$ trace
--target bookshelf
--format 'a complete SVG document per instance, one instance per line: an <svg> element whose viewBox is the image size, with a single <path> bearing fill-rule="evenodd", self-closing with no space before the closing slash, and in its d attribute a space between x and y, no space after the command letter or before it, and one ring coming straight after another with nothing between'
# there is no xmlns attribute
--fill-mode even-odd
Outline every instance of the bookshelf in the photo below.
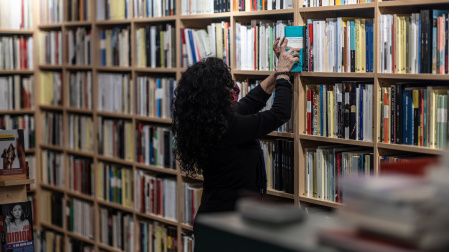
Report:
<svg viewBox="0 0 449 252"><path fill-rule="evenodd" d="M35 104L34 109L0 111L2 114L19 115L33 115L35 119L36 148L26 152L36 156L36 189L29 192L38 198L43 191L58 192L63 193L65 201L76 199L91 203L94 209L95 230L93 240L70 232L66 218L62 228L39 220L35 228L55 231L63 235L65 246L69 246L69 239L79 240L93 246L95 250L118 251L121 250L100 242L99 217L99 207L115 209L132 215L135 225L142 220L155 221L176 227L178 236L178 247L182 248L181 232L192 231L192 227L184 224L182 219L183 191L182 183L191 181L178 168L174 170L137 162L135 158L128 160L103 155L98 152L99 143L97 139L99 119L123 120L131 123L133 130L140 123L150 123L157 126L170 127L171 119L136 115L134 102L131 103L131 113L127 114L106 112L98 110L98 74L130 74L131 102L135 94L135 79L139 76L180 78L185 69L181 67L180 28L205 28L208 24L224 21L230 23L231 50L231 72L234 78L253 78L262 79L272 71L256 71L236 69L235 41L236 35L235 27L236 22L245 22L255 19L287 20L292 19L295 25L304 25L307 19L320 19L328 17L365 17L374 19L374 73L364 73L303 72L294 74L294 133L271 132L268 139L286 139L294 141L294 194L270 190L267 194L291 201L296 205L303 203L334 208L342 207L339 203L304 196L302 183L305 169L304 158L305 148L329 145L341 145L366 148L373 151L375 174L379 172L379 156L400 153L432 155L447 155L446 151L417 146L377 142L377 130L373 131L373 141L362 141L307 135L305 131L306 85L315 84L334 83L344 81L368 81L373 84L376 91L389 83L419 81L423 83L435 81L447 85L449 78L448 74L398 74L380 73L379 68L379 17L383 14L407 14L429 8L447 8L448 0L422 0L378 1L371 3L303 8L300 1L293 1L293 9L235 12L232 0L230 12L186 16L181 14L181 0L175 0L178 8L175 15L149 18L133 17L132 10L129 19L96 21L96 1L86 1L90 10L90 19L83 21L68 21L68 9L64 7L62 22L54 23L40 23L39 11L33 12L33 29L20 30L0 29L0 36L18 36L33 37L34 69L20 70L0 70L0 76L9 75L35 76ZM118 165L129 168L134 175L137 170L152 173L176 178L177 188L178 219L174 220L151 214L144 214L135 209L98 199L96 193L92 196L69 190L69 156L82 157L92 159L95 168L101 162ZM156 68L138 67L136 56L136 30L147 25L160 25L171 24L175 27L176 55L176 68ZM100 66L100 30L129 26L131 62L129 67L113 66ZM66 33L81 27L91 31L91 65L72 65L68 63ZM74 150L68 147L69 127L69 115L87 116L92 118L93 128L93 151ZM69 106L69 74L78 72L92 72L92 109L77 108ZM42 150L54 151L64 155L66 186L62 188L42 183ZM41 32L62 31L62 63L58 65L38 64L39 47L38 37ZM40 77L43 72L56 72L62 74L63 103L59 105L42 105L40 98L41 88ZM63 118L64 145L60 146L44 145L42 124L45 113L61 113ZM373 93L375 105L379 100L378 92ZM33 1L35 11L40 8L39 1ZM375 129L379 123L377 115L373 119ZM133 10L133 1L129 1L129 9ZM379 112L377 106L373 106L375 115ZM38 199L36 209L42 209ZM94 170L94 177L98 176L98 171ZM202 181L201 176L193 181ZM135 132L130 135L135 139ZM35 217L40 217L40 212Z"/></svg>

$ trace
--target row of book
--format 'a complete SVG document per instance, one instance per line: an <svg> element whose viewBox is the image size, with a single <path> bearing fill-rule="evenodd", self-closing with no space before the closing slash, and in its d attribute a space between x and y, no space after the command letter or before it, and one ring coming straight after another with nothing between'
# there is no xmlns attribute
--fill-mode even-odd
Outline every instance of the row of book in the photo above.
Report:
<svg viewBox="0 0 449 252"><path fill-rule="evenodd" d="M173 137L172 132L170 128L160 127L144 123L138 123L137 128L137 144L136 142L137 154L136 159L140 163L159 167L164 168L172 169L176 169L176 163L173 148Z"/></svg>
<svg viewBox="0 0 449 252"><path fill-rule="evenodd" d="M157 215L173 220L177 220L177 183L175 177L155 176L150 173L140 170L135 172L135 179L134 183L135 189L135 209L141 213Z"/></svg>
<svg viewBox="0 0 449 252"><path fill-rule="evenodd" d="M307 100L306 123L306 134L311 135L366 141L373 141L373 120L374 116L373 105L374 104L373 97L374 97L373 84L365 84L357 82L347 81L349 82L337 83L334 85L306 85Z"/></svg>
<svg viewBox="0 0 449 252"><path fill-rule="evenodd" d="M132 169L129 167L125 167L118 165L107 163L102 162L98 162L97 167L96 181L97 183L97 198L106 201L113 203L119 204L125 207L132 208L134 204L133 197L133 182Z"/></svg>
<svg viewBox="0 0 449 252"><path fill-rule="evenodd" d="M79 27L75 30L68 30L66 34L67 41L68 65L91 65L92 63L91 57L92 53L92 40L91 31L86 29L85 27Z"/></svg>
<svg viewBox="0 0 449 252"><path fill-rule="evenodd" d="M34 116L27 115L13 116L6 114L3 115L0 115L0 129L2 130L23 129L24 131L24 143L25 149L35 148L35 129Z"/></svg>
<svg viewBox="0 0 449 252"><path fill-rule="evenodd" d="M191 234L182 233L182 246L183 252L192 252L194 251L194 247L195 243L194 240L194 236L195 235Z"/></svg>
<svg viewBox="0 0 449 252"><path fill-rule="evenodd" d="M42 172L41 177L42 175L42 183L46 185L57 186L55 187L65 188L65 160L63 152L59 152L43 149L41 154L42 160L42 166L41 170Z"/></svg>
<svg viewBox="0 0 449 252"><path fill-rule="evenodd" d="M64 220L63 215L66 205L64 197L64 193L55 191L42 190L40 195L41 207L42 210L39 212L41 216L41 221L48 224L54 225L58 227L63 228L63 224ZM59 250L62 251L64 250Z"/></svg>
<svg viewBox="0 0 449 252"><path fill-rule="evenodd" d="M40 23L42 24L57 23L61 23L63 22L64 6L63 0L40 0Z"/></svg>
<svg viewBox="0 0 449 252"><path fill-rule="evenodd" d="M207 26L207 29L202 29L198 30L185 28L180 28L181 44L181 67L186 67L200 61L204 58L211 57L217 57L224 60L224 62L230 67L230 58L231 52L230 39L230 23L222 21L221 23L213 23Z"/></svg>
<svg viewBox="0 0 449 252"><path fill-rule="evenodd" d="M133 157L135 154L134 147L135 145L133 137L133 133L132 122L127 120L117 120L100 117L98 119L98 142L99 154L111 157L119 158L124 159L129 161L133 161Z"/></svg>
<svg viewBox="0 0 449 252"><path fill-rule="evenodd" d="M30 109L34 109L34 76L27 76L15 75L13 76L4 76L0 77L0 92L3 96L0 102L0 110L11 110Z"/></svg>
<svg viewBox="0 0 449 252"><path fill-rule="evenodd" d="M82 193L82 194L94 196L94 187L93 183L94 179L94 164L92 158L87 158L70 155L69 158L69 164L70 186L70 190L76 192ZM64 169L65 165L61 168Z"/></svg>
<svg viewBox="0 0 449 252"><path fill-rule="evenodd" d="M345 5L352 4L371 3L375 1L373 0L303 0L303 7L315 7L326 6Z"/></svg>
<svg viewBox="0 0 449 252"><path fill-rule="evenodd" d="M80 235L89 239L94 239L94 223L95 225L94 216L94 208L92 204L74 198L69 200L67 205L68 211L68 230L73 233Z"/></svg>
<svg viewBox="0 0 449 252"><path fill-rule="evenodd" d="M98 110L108 112L114 113L118 113L131 114L131 85L130 74L110 73L98 73Z"/></svg>
<svg viewBox="0 0 449 252"><path fill-rule="evenodd" d="M176 15L176 0L152 0L154 1L146 0L133 0L134 12L134 17L139 18L151 18L168 16L172 16Z"/></svg>
<svg viewBox="0 0 449 252"><path fill-rule="evenodd" d="M276 21L258 20L251 20L250 26L242 23L236 23L236 68L243 70L261 70L266 71L275 69L275 65L277 61L277 58L272 49L273 44L277 37L284 37L285 33L285 27L293 24L293 20L280 20Z"/></svg>
<svg viewBox="0 0 449 252"><path fill-rule="evenodd" d="M187 0L181 2L181 9L182 15L210 14L215 13L229 12L230 10L230 6L231 0L212 0L205 2L206 1L196 0Z"/></svg>
<svg viewBox="0 0 449 252"><path fill-rule="evenodd" d="M273 140L265 139L259 141L264 155L264 160L267 179L267 189L273 189L279 191L283 191L287 193L294 194L294 142L290 140L285 140L281 139Z"/></svg>
<svg viewBox="0 0 449 252"><path fill-rule="evenodd" d="M252 0L233 0L233 7L234 11L261 11L266 10L287 9L292 9L293 7L293 0L264 0L260 1L260 0L256 1Z"/></svg>
<svg viewBox="0 0 449 252"><path fill-rule="evenodd" d="M193 226L195 216L201 203L201 200L203 191L203 187L202 183L183 183L184 206L183 211L183 223L184 223L188 225Z"/></svg>
<svg viewBox="0 0 449 252"><path fill-rule="evenodd" d="M92 18L92 8L89 7L90 1L88 0L67 0L67 21L84 21L91 20Z"/></svg>
<svg viewBox="0 0 449 252"><path fill-rule="evenodd" d="M50 252L61 251L65 251L64 234L59 233L54 231L46 230L45 229L40 231L39 238L36 243L37 243L37 248L35 251Z"/></svg>
<svg viewBox="0 0 449 252"><path fill-rule="evenodd" d="M33 37L17 36L2 36L0 39L0 51L2 52L0 55L0 70L18 70L33 69Z"/></svg>
<svg viewBox="0 0 449 252"><path fill-rule="evenodd" d="M95 250L93 246L91 244L71 238L68 243L68 247L67 251L70 252L75 252L79 251L88 252L94 252ZM39 251L41 250L37 250L35 251Z"/></svg>
<svg viewBox="0 0 449 252"><path fill-rule="evenodd" d="M52 105L54 106L63 105L63 75L59 72L42 71L40 74L40 101L42 105Z"/></svg>
<svg viewBox="0 0 449 252"><path fill-rule="evenodd" d="M33 25L33 13L32 8L33 10L33 0L24 0L20 1L4 1L0 2L0 29L32 29Z"/></svg>
<svg viewBox="0 0 449 252"><path fill-rule="evenodd" d="M374 65L373 28L373 19L338 17L338 18L316 19L307 19L307 24L304 28L303 53L303 65L304 71L313 72L373 72Z"/></svg>
<svg viewBox="0 0 449 252"><path fill-rule="evenodd" d="M63 45L62 36L62 31L48 31L50 32L43 31L38 32L38 42L39 46L38 57L39 64L60 65L62 64L62 43Z"/></svg>
<svg viewBox="0 0 449 252"><path fill-rule="evenodd" d="M166 24L165 27L162 25L147 25L136 30L137 67L151 67L153 68L158 67L172 68L176 67L176 40L175 29L172 24Z"/></svg>
<svg viewBox="0 0 449 252"><path fill-rule="evenodd" d="M63 115L62 113L46 112L45 112L43 116L44 119L43 124L44 128L43 137L43 143L48 145L52 145L62 147L64 146L64 130Z"/></svg>
<svg viewBox="0 0 449 252"><path fill-rule="evenodd" d="M129 26L125 27L115 27L111 29L101 30L100 33L100 41L101 63L102 66L115 66L126 67L130 66L131 59L130 40L130 27Z"/></svg>
<svg viewBox="0 0 449 252"><path fill-rule="evenodd" d="M134 244L135 240L134 233L134 220L132 214L124 213L120 211L109 208L104 208L100 207L100 242L119 249L123 251L134 251Z"/></svg>
<svg viewBox="0 0 449 252"><path fill-rule="evenodd" d="M93 109L92 101L93 103L93 95L92 71L78 71L76 72L70 72L69 77L69 103L70 107L78 108L83 109Z"/></svg>
<svg viewBox="0 0 449 252"><path fill-rule="evenodd" d="M360 175L369 176L374 174L374 158L372 150L362 150L358 147L326 146L321 146L317 148L306 148L305 153L304 185L304 196L341 203L344 197L341 188L340 182L343 177L356 174Z"/></svg>
<svg viewBox="0 0 449 252"><path fill-rule="evenodd" d="M96 0L96 16L98 21L107 20L112 20L127 19L131 17L130 12L129 4L130 0Z"/></svg>
<svg viewBox="0 0 449 252"><path fill-rule="evenodd" d="M386 14L380 16L380 72L385 73L410 73L414 74L421 73L448 74L448 36L449 11L445 10L440 10L433 9L429 10L422 10L418 13L404 14Z"/></svg>
<svg viewBox="0 0 449 252"><path fill-rule="evenodd" d="M145 76L139 76L136 78L135 99L136 115L153 117L162 118L171 118L172 116L171 105L174 98L174 90L176 89L177 81L173 78L156 78Z"/></svg>
<svg viewBox="0 0 449 252"><path fill-rule="evenodd" d="M394 84L389 87L381 87L379 95L379 123L378 142L402 144L441 149L446 149L447 141L449 132L447 127L448 109L447 98L449 95L449 89L444 86L431 86L423 87L418 84L405 84L400 83Z"/></svg>
<svg viewBox="0 0 449 252"><path fill-rule="evenodd" d="M157 222L140 221L137 229L137 233L136 237L139 237L138 247L137 251L146 252L163 252L161 251L170 252L178 252L178 242L177 231L176 227L162 224Z"/></svg>
<svg viewBox="0 0 449 252"><path fill-rule="evenodd" d="M93 124L93 120L91 116L85 116L74 114L70 114L68 118L68 148L79 151L92 152L94 148L93 142L94 142Z"/></svg>

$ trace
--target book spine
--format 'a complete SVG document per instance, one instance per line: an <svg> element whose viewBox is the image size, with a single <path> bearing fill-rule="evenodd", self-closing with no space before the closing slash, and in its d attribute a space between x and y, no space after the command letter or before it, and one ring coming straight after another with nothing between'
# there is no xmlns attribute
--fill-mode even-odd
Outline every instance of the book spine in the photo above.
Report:
<svg viewBox="0 0 449 252"><path fill-rule="evenodd" d="M391 99L390 103L391 113L392 117L390 118L391 128L391 133L390 140L391 138L391 143L396 143L396 102L396 85L391 85Z"/></svg>

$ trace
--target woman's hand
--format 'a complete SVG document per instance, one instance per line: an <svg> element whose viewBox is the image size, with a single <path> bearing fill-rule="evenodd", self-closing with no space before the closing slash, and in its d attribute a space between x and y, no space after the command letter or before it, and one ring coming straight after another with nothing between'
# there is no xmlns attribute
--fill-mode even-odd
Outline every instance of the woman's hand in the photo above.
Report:
<svg viewBox="0 0 449 252"><path fill-rule="evenodd" d="M277 37L273 45L273 50L277 58L279 59L280 53L281 55L281 50L279 44L283 43L285 39L285 37L282 39L280 43L279 43L280 39L280 37Z"/></svg>
<svg viewBox="0 0 449 252"><path fill-rule="evenodd" d="M278 65L277 72L290 72L290 71L293 66L295 62L299 62L299 53L297 52L301 49L294 48L290 49L287 53L286 49L288 41L289 40L285 37L282 41L279 51L280 51L280 54L278 60ZM274 48L273 49L275 50L275 46L273 46Z"/></svg>

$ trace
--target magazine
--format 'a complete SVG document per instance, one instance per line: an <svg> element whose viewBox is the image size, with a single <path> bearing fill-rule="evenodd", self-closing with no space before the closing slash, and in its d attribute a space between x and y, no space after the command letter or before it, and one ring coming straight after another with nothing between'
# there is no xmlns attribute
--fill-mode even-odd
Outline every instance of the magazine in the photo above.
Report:
<svg viewBox="0 0 449 252"><path fill-rule="evenodd" d="M32 203L28 201L26 202L19 202L0 205L0 229L1 247L1 251L6 252L23 252L34 251L33 230Z"/></svg>
<svg viewBox="0 0 449 252"><path fill-rule="evenodd" d="M0 165L0 177L3 177L7 175L11 175L24 174L24 178L26 178L26 165L24 143L24 134L23 130L0 130L0 155L2 162ZM14 176L14 179L21 179L17 177ZM0 181L7 180L0 178Z"/></svg>

